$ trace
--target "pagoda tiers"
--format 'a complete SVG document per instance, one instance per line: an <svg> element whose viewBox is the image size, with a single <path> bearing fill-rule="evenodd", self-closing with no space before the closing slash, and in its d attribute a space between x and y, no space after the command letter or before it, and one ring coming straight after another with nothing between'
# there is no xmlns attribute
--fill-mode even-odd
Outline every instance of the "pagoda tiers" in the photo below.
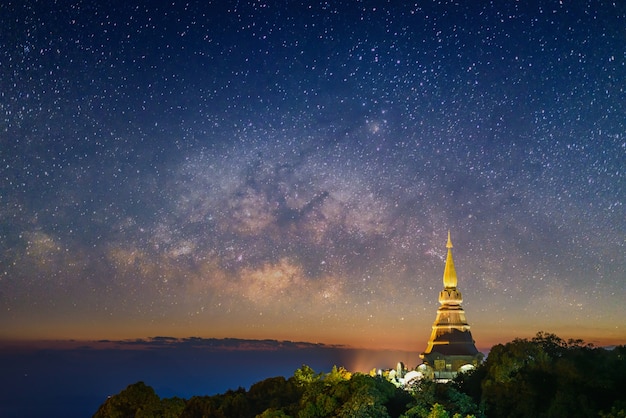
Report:
<svg viewBox="0 0 626 418"><path fill-rule="evenodd" d="M464 310L461 306L462 300L461 292L457 288L457 277L452 256L452 242L448 231L447 252L447 257L443 277L444 288L439 294L439 307L435 321L432 327L432 332L425 351L419 355L424 363L417 368L424 376L439 381L446 381L454 378L459 372L475 368L482 360L483 354L478 351L470 331L470 327L466 319Z"/></svg>

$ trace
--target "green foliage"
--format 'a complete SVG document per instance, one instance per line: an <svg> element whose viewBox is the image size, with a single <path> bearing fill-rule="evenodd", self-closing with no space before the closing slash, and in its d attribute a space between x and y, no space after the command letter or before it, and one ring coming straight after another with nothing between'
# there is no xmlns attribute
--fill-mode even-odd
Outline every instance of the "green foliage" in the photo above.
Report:
<svg viewBox="0 0 626 418"><path fill-rule="evenodd" d="M296 370L292 378L274 377L253 384L248 391L242 388L213 396L197 396L187 400L176 398L160 399L152 388L141 382L131 385L102 404L93 418L153 417L158 418L270 418L365 417L392 418L477 417L576 417L599 416L603 418L626 418L626 347L622 346L611 350L598 349L579 340L565 341L552 334L539 333L532 339L517 339L509 343L493 347L487 361L472 372L461 374L452 382L445 384L422 380L409 391L397 388L385 378L359 373L353 374L341 367L333 367L329 373L317 373L306 364Z"/></svg>
<svg viewBox="0 0 626 418"><path fill-rule="evenodd" d="M184 409L186 404L185 400L177 397L172 398L161 399L162 412L161 417L164 418L176 418L180 417Z"/></svg>
<svg viewBox="0 0 626 418"><path fill-rule="evenodd" d="M305 386L310 384L320 379L321 374L316 374L314 370L310 366L304 365L299 369L294 372L294 378L298 386Z"/></svg>
<svg viewBox="0 0 626 418"><path fill-rule="evenodd" d="M450 414L443 405L436 403L428 410L421 406L415 406L408 410L405 414L401 415L401 418L449 418ZM463 415L460 413L454 413L453 418L463 418ZM465 418L475 418L475 415L465 415Z"/></svg>
<svg viewBox="0 0 626 418"><path fill-rule="evenodd" d="M343 368L333 367L330 373L321 376L319 380L314 381L307 385L300 401L300 408L296 417L302 418L325 417L381 417L398 416L397 399L405 399L406 393L398 389L385 379L359 373L352 375ZM391 409L395 415L388 414Z"/></svg>
<svg viewBox="0 0 626 418"><path fill-rule="evenodd" d="M247 396L253 411L261 412L271 408L278 410L282 408L293 409L292 405L296 405L301 395L301 388L298 387L294 379L287 380L283 377L275 377L266 379L251 386Z"/></svg>
<svg viewBox="0 0 626 418"><path fill-rule="evenodd" d="M486 369L483 367L479 367L471 371L459 374L454 380L452 384L458 391L470 397L475 405L480 405L482 397L482 391L481 384L486 375Z"/></svg>
<svg viewBox="0 0 626 418"><path fill-rule="evenodd" d="M241 388L236 391L229 391L221 395L198 397L193 397L188 401L185 409L179 417L184 418L215 417L220 418L236 417L241 418L253 418L257 416L270 417L279 417L292 416L297 412L298 402L302 394L302 390L294 378L286 379L282 377L272 377L256 383L247 391Z"/></svg>
<svg viewBox="0 0 626 418"><path fill-rule="evenodd" d="M211 397L207 396L196 396L188 400L185 408L179 417L184 418L207 417L219 418L226 418L226 416L220 408L220 396Z"/></svg>
<svg viewBox="0 0 626 418"><path fill-rule="evenodd" d="M185 408L179 417L184 418L209 417L220 418L224 418L237 416L242 418L249 417L253 418L256 414L253 412L245 390L242 387L235 391L229 391L224 394L212 396L196 396L188 400Z"/></svg>
<svg viewBox="0 0 626 418"><path fill-rule="evenodd" d="M408 418L416 417L425 418L431 416L430 414L437 413L442 410L446 412L461 416L481 416L478 406L471 397L458 389L458 385L454 383L441 384L426 380L422 380L414 389L412 402L410 404L411 408L403 415Z"/></svg>
<svg viewBox="0 0 626 418"><path fill-rule="evenodd" d="M428 414L427 418L449 418L449 414L448 413L443 406L437 403L435 403L431 409L429 414Z"/></svg>
<svg viewBox="0 0 626 418"><path fill-rule="evenodd" d="M255 417L258 418L290 418L290 416L285 413L285 412L281 410L276 410L271 408L266 410L260 414Z"/></svg>
<svg viewBox="0 0 626 418"><path fill-rule="evenodd" d="M166 399L162 401L150 386L146 386L144 382L138 382L129 386L118 394L109 398L98 410L93 417L96 418L125 418L129 417L140 418L172 418L179 417L185 405L184 401L178 398Z"/></svg>
<svg viewBox="0 0 626 418"><path fill-rule="evenodd" d="M423 418L428 416L429 412L429 410L425 408L421 405L417 405L413 406L400 416L400 418Z"/></svg>
<svg viewBox="0 0 626 418"><path fill-rule="evenodd" d="M573 340L565 341L552 334L538 333L532 340L517 339L509 343L493 347L483 367L485 376L482 380L482 401L489 417L578 417L597 416L600 411L609 410L615 401L624 398L622 388L625 383L626 364L624 358L620 358L621 348L610 351L583 344L581 340Z"/></svg>
<svg viewBox="0 0 626 418"><path fill-rule="evenodd" d="M600 418L626 418L626 400L622 400L615 403L612 407L609 412L600 412Z"/></svg>
<svg viewBox="0 0 626 418"><path fill-rule="evenodd" d="M330 372L323 377L325 384L335 384L342 381L351 379L352 374L348 371L342 367L333 366Z"/></svg>

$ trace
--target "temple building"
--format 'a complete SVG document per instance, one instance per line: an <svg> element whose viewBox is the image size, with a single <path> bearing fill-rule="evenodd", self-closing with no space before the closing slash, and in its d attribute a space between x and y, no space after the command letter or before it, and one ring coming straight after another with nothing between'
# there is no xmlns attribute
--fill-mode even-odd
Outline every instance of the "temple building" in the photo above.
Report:
<svg viewBox="0 0 626 418"><path fill-rule="evenodd" d="M443 279L444 288L439 294L439 303L442 305L438 308L436 318L432 327L432 332L425 351L419 355L423 362L417 369L423 377L429 378L439 381L447 381L454 378L459 372L471 369L477 366L483 360L483 354L477 350L463 309L461 305L463 300L461 292L457 288L457 277L452 255L452 243L448 231L447 252L447 257L444 270Z"/></svg>

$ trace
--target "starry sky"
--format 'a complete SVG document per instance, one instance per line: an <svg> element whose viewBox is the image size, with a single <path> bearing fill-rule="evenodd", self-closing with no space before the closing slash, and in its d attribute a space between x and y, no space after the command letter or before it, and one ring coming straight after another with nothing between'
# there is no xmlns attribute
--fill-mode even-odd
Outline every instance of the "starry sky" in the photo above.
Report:
<svg viewBox="0 0 626 418"><path fill-rule="evenodd" d="M5 1L0 7L0 339L125 339L157 336L294 340L372 348L424 349L437 311L449 229L464 308L479 349L544 331L601 344L626 343L626 180L626 3L607 1L466 2L444 1L113 1Z"/></svg>

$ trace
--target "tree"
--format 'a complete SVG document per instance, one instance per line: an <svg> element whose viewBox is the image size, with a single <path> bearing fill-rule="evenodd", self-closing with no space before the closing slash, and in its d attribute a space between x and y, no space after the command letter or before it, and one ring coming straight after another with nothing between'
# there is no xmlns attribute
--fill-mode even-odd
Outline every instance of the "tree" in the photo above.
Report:
<svg viewBox="0 0 626 418"><path fill-rule="evenodd" d="M478 406L470 396L459 390L457 383L438 383L428 380L421 380L414 388L412 393L413 397L410 406L412 407L403 415L407 417L417 417L424 418L430 416L434 408L436 413L442 409L449 414L457 414L461 416L472 416L472 414L477 414L481 416Z"/></svg>
<svg viewBox="0 0 626 418"><path fill-rule="evenodd" d="M352 376L352 373L348 371L343 367L339 367L339 368L335 365L328 374L323 377L324 381L329 384L334 384L346 380L350 380Z"/></svg>
<svg viewBox="0 0 626 418"><path fill-rule="evenodd" d="M272 408L271 408L256 416L258 417L255 418L289 418L291 417L281 410L276 410Z"/></svg>
<svg viewBox="0 0 626 418"><path fill-rule="evenodd" d="M221 401L219 396L195 396L188 400L184 409L179 418L198 418L202 417L221 418L226 418L226 416L220 408Z"/></svg>
<svg viewBox="0 0 626 418"><path fill-rule="evenodd" d="M307 365L303 365L301 368L297 369L294 373L294 378L298 386L305 386L315 381L319 380L321 375L316 373L312 368Z"/></svg>
<svg viewBox="0 0 626 418"><path fill-rule="evenodd" d="M448 413L443 406L437 403L435 403L431 409L429 414L428 414L427 418L449 418L449 414Z"/></svg>
<svg viewBox="0 0 626 418"><path fill-rule="evenodd" d="M392 406L396 417L405 410L406 401L400 412L395 402L400 394L407 395L385 379L359 373L352 374L343 368L334 367L329 373L322 375L320 379L311 381L305 388L300 401L300 407L297 413L298 418L329 417L386 417L390 416L387 406Z"/></svg>
<svg viewBox="0 0 626 418"><path fill-rule="evenodd" d="M484 365L484 377L482 381L482 401L489 417L559 417L563 416L576 417L597 416L600 411L608 411L616 402L625 397L623 388L626 383L626 357L620 357L620 347L610 351L585 344L580 340L563 340L555 335L540 332L531 340L517 339L509 343L493 347Z"/></svg>
<svg viewBox="0 0 626 418"><path fill-rule="evenodd" d="M399 389L385 378L359 373L352 374L344 368L335 366L329 373L317 373L305 365L295 371L292 378L274 377L256 383L247 391L242 388L213 396L193 397L187 401L178 398L160 399L152 388L141 382L131 385L102 404L94 416L100 418L152 417L157 418L226 418L230 417L247 418L389 417L417 418L444 417L536 417L576 417L599 416L606 418L626 418L626 347L621 346L611 350L596 348L579 340L563 340L553 334L539 333L532 339L516 339L511 342L494 346L487 360L472 373L459 375L453 382L442 384L423 379L409 391Z"/></svg>
<svg viewBox="0 0 626 418"><path fill-rule="evenodd" d="M288 380L281 376L266 379L251 386L250 390L248 391L247 398L253 411L257 414L269 409L279 410L283 410L287 412L292 412L297 408L297 404L304 389L298 386L295 379Z"/></svg>
<svg viewBox="0 0 626 418"><path fill-rule="evenodd" d="M600 412L600 414L599 414L601 418L626 418L626 403L625 401L621 401L614 405L609 412Z"/></svg>
<svg viewBox="0 0 626 418"><path fill-rule="evenodd" d="M459 373L452 383L455 388L460 392L465 394L471 397L475 405L480 405L482 397L482 391L481 384L486 375L486 369L480 364L478 367L470 371L462 373Z"/></svg>
<svg viewBox="0 0 626 418"><path fill-rule="evenodd" d="M96 418L120 418L135 417L137 418L161 416L161 400L151 387L140 381L129 386L118 394L111 397L100 407L93 417Z"/></svg>
<svg viewBox="0 0 626 418"><path fill-rule="evenodd" d="M185 400L177 397L161 399L162 418L179 418L182 413L184 409L186 404Z"/></svg>

